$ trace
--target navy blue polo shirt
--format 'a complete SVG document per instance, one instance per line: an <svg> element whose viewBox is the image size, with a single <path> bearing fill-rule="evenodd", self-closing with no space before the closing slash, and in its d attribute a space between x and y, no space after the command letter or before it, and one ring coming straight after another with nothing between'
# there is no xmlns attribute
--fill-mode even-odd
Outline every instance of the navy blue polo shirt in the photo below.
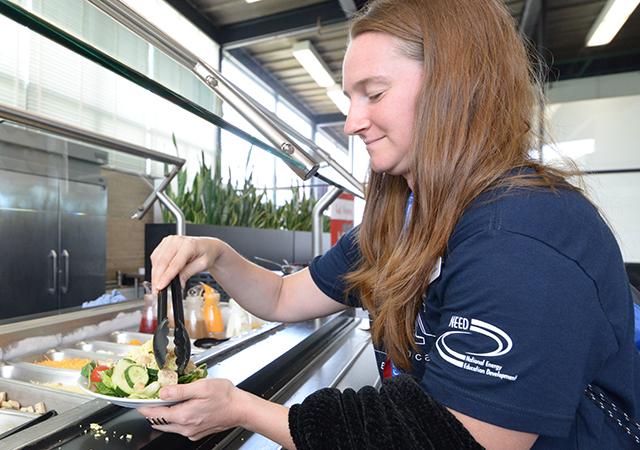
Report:
<svg viewBox="0 0 640 450"><path fill-rule="evenodd" d="M479 196L467 209L452 233L437 276L430 286L416 321L415 340L420 352L412 352L413 374L427 393L446 406L477 419L506 428L540 435L533 448L575 449L632 448L633 441L583 393L589 382L603 389L616 405L637 418L640 399L640 359L634 344L634 322L631 293L617 242L599 213L580 193L561 189L554 191L542 188L512 188L492 191ZM324 255L313 260L309 269L314 282L328 296L339 302L360 306L357 296L344 299L343 275L355 267L360 252L354 239L358 231L356 227ZM380 371L387 357L382 349L375 349Z"/></svg>

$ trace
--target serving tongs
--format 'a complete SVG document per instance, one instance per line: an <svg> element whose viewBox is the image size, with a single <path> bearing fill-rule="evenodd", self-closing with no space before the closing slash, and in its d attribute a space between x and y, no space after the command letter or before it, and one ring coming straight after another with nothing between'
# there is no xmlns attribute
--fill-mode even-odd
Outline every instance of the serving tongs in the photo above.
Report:
<svg viewBox="0 0 640 450"><path fill-rule="evenodd" d="M178 275L170 284L175 327L174 332L174 341L177 369L178 374L182 375L189 361L191 350L190 338L184 324L183 292ZM167 349L169 341L169 321L167 317L167 287L159 292L158 305L158 325L154 334L153 343L154 356L158 366L160 369L164 368L167 358Z"/></svg>

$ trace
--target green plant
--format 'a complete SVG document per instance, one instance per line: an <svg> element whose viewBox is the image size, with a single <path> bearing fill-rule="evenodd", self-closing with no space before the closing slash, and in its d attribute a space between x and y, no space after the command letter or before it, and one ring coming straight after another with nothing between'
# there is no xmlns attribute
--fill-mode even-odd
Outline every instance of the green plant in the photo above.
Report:
<svg viewBox="0 0 640 450"><path fill-rule="evenodd" d="M312 211L316 201L307 197L303 189L300 196L300 186L292 187L292 199L277 208L268 197L266 190L258 190L252 183L252 173L245 180L241 189L232 184L230 174L227 182L223 182L220 169L220 162L218 157L215 171L206 164L203 152L199 170L195 176L191 187L187 186L187 176L186 169L182 169L178 174L175 182L166 188L166 193L183 211L186 221L191 223L260 228L283 229L301 231L310 231L312 223ZM167 210L163 207L163 218L166 223L171 223L175 220ZM323 231L329 231L329 219L323 216ZM174 136L174 145L178 148Z"/></svg>

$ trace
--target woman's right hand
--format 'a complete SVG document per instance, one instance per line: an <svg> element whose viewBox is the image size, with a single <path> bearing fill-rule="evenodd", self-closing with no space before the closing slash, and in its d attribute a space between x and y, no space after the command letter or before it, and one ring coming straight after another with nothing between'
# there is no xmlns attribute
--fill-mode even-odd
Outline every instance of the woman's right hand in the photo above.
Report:
<svg viewBox="0 0 640 450"><path fill-rule="evenodd" d="M189 278L193 275L211 268L225 245L219 239L206 237L178 236L166 236L154 250L150 257L152 266L151 281L153 292L156 293L168 285L179 273L181 284L184 286Z"/></svg>

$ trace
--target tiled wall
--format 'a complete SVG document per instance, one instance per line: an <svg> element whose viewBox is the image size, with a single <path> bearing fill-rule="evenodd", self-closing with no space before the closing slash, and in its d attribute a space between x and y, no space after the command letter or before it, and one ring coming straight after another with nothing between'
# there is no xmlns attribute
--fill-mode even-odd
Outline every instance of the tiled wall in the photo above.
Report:
<svg viewBox="0 0 640 450"><path fill-rule="evenodd" d="M106 274L107 282L116 278L117 269L126 273L137 273L139 267L144 267L144 223L152 223L152 215L151 211L141 220L131 220L131 216L144 201L151 192L151 188L139 176L103 169L102 174L107 183L108 188Z"/></svg>

